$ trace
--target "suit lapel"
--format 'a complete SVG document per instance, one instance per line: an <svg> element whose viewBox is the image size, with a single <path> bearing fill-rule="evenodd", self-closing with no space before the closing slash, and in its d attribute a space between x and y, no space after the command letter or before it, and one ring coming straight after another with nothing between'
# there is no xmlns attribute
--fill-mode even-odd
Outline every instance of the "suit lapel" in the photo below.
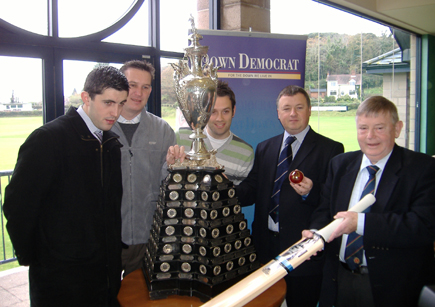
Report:
<svg viewBox="0 0 435 307"><path fill-rule="evenodd" d="M382 176L375 196L377 200L373 208L373 212L383 212L389 200L396 185L398 180L397 173L402 167L402 150L396 144L382 174Z"/></svg>
<svg viewBox="0 0 435 307"><path fill-rule="evenodd" d="M261 170L265 172L264 174L265 178L268 178L266 182L271 182L273 186L273 183L275 179L276 170L280 153L281 146L284 134L280 135L282 136L277 136L277 137L271 140L270 146L270 150L265 150L265 154L264 159L266 166ZM274 163L272 164L269 162L273 161Z"/></svg>
<svg viewBox="0 0 435 307"><path fill-rule="evenodd" d="M296 155L292 161L290 165L290 169L293 170L293 169L297 169L298 167L310 153L314 148L316 143L316 133L310 128L303 141Z"/></svg>
<svg viewBox="0 0 435 307"><path fill-rule="evenodd" d="M352 194L354 184L358 174L361 165L361 161L363 156L362 152L359 152L355 159L349 163L343 176L341 177L338 191L340 196L338 200L337 207L337 211L347 211L349 206L350 199Z"/></svg>

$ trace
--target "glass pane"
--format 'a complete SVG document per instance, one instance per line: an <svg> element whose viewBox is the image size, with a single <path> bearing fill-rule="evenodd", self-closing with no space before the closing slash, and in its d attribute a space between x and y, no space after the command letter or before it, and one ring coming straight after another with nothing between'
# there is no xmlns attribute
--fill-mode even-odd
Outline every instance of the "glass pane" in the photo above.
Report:
<svg viewBox="0 0 435 307"><path fill-rule="evenodd" d="M106 42L111 42L115 43L128 44L140 46L150 46L149 31L149 22L148 1L144 1L144 2L139 10L135 15L125 26L115 33L102 41Z"/></svg>
<svg viewBox="0 0 435 307"><path fill-rule="evenodd" d="M183 48L187 47L189 42L188 39L188 32L191 27L189 20L191 14L194 18L196 26L198 24L197 7L197 0L185 0L181 1L177 0L160 0L160 18L161 48L163 50L169 51L184 52Z"/></svg>
<svg viewBox="0 0 435 307"><path fill-rule="evenodd" d="M89 61L63 60L64 82L64 90L65 112L66 113L70 106L77 107L83 104L80 96L87 76L92 69L99 65L110 65L119 68L123 65L119 63L100 63Z"/></svg>
<svg viewBox="0 0 435 307"><path fill-rule="evenodd" d="M410 109L415 107L415 97L409 93L416 92L409 87L417 82L411 78L410 70L415 69L415 65L410 54L415 54L411 47L405 50L400 49L395 37L399 37L390 28L380 24L328 6L308 0L295 0L287 1L271 0L271 32L276 33L308 36L307 43L305 75L305 89L310 93L312 105L311 127L318 132L343 143L347 152L359 149L356 137L355 112L360 102L371 95L383 95L395 103L399 110L399 117L405 122L405 126L397 143L402 146L413 148L413 136L408 132L414 130ZM288 13L297 5L299 11L311 12L308 23L305 14L296 14L290 19L286 18ZM402 46L411 45L410 41L416 37L400 32L403 41Z"/></svg>
<svg viewBox="0 0 435 307"><path fill-rule="evenodd" d="M0 170L12 170L15 165L19 148L32 131L43 124L42 111L42 59L12 57L0 56L0 70L7 73L0 74L0 112L0 149L1 153L0 166ZM20 67L25 67L26 72L23 77L23 69L17 69Z"/></svg>
<svg viewBox="0 0 435 307"><path fill-rule="evenodd" d="M178 107L177 96L176 98L175 87L173 76L174 71L170 63L178 63L178 59L174 58L161 58L161 89L162 117L176 132L185 122L181 112Z"/></svg>
<svg viewBox="0 0 435 307"><path fill-rule="evenodd" d="M134 0L121 1L115 0L95 0L91 1L87 0L77 0L73 1L59 1L59 37L78 37L94 33L102 30L112 25L127 13L131 7L136 1Z"/></svg>
<svg viewBox="0 0 435 307"><path fill-rule="evenodd" d="M31 32L43 35L47 35L47 0L23 0L21 1L2 1L0 8L0 18L16 26Z"/></svg>

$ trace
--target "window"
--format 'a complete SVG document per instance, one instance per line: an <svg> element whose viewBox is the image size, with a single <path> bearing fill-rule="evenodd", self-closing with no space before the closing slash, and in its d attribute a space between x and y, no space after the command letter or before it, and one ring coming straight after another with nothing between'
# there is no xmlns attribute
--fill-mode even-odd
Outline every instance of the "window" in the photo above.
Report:
<svg viewBox="0 0 435 307"><path fill-rule="evenodd" d="M177 0L161 0L160 3L161 17L160 21L161 37L161 50L184 52L184 48L188 47L188 31L191 27L189 20L191 14L194 18L196 27L198 28L197 7L197 0L185 0L181 1Z"/></svg>
<svg viewBox="0 0 435 307"><path fill-rule="evenodd" d="M43 35L47 35L48 24L47 19L47 0L30 0L25 1L2 1L0 13L0 18L18 27L30 32L39 34Z"/></svg>
<svg viewBox="0 0 435 307"><path fill-rule="evenodd" d="M59 37L78 37L87 35L101 31L112 25L127 13L131 7L136 1L132 0L126 0L122 1L114 0L95 0L91 1L87 0L77 0L73 1L58 1L59 23ZM131 34L139 38L144 35L142 31L138 31L138 33Z"/></svg>
<svg viewBox="0 0 435 307"><path fill-rule="evenodd" d="M410 132L415 130L415 115L409 110L415 107L415 88L416 84L415 75L409 72L416 69L415 65L416 61L408 55L415 54L416 36L406 32L374 22L314 1L304 0L298 0L298 10L310 13L310 19L317 22L306 23L305 14L295 14L290 21L286 14L294 9L294 1L287 1L271 0L271 33L277 33L295 35L307 35L307 45L305 75L305 89L314 88L325 89L329 96L335 96L339 93L336 103L345 104L349 106L347 111L339 117L334 117L335 122L341 121L349 123L349 127L345 129L331 129L330 112L313 111L310 122L313 129L334 139L340 141L347 138L352 141L344 144L346 151L358 150L359 147L354 137L346 138L342 131L347 131L355 136L356 129L353 118L356 105L371 95L382 95L396 103L405 125L400 137L396 140L399 145L414 149L414 138ZM333 101L332 98L320 96L311 100L313 106L319 106L324 103ZM398 39L401 45L404 50L399 49ZM348 121L346 115L353 120Z"/></svg>

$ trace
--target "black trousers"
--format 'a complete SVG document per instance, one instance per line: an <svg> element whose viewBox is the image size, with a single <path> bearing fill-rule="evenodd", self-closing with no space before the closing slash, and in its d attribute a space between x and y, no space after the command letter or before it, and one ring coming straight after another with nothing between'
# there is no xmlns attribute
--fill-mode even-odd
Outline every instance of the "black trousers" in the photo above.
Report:
<svg viewBox="0 0 435 307"><path fill-rule="evenodd" d="M371 286L369 278L369 274L359 274L353 273L340 264L337 278L338 286L337 298L336 307L374 307L374 303L372 293Z"/></svg>

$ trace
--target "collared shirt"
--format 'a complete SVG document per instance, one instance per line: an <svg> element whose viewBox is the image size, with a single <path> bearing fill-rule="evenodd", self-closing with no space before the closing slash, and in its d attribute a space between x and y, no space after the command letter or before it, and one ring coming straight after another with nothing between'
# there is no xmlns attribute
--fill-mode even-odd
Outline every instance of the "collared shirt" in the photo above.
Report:
<svg viewBox="0 0 435 307"><path fill-rule="evenodd" d="M132 119L126 119L121 115L119 115L118 122L122 124L139 124L142 113L143 112L141 112Z"/></svg>
<svg viewBox="0 0 435 307"><path fill-rule="evenodd" d="M120 123L127 124L138 124L140 121L141 117L141 113L140 112L137 116L130 120L125 119L122 115L120 115L117 121Z"/></svg>
<svg viewBox="0 0 435 307"><path fill-rule="evenodd" d="M293 158L297 155L297 153L303 142L305 137L311 127L308 124L307 127L299 133L295 135L291 135L286 131L285 130L283 140L281 145L280 152L281 153L285 146L285 141L287 137L292 136L296 137L296 140L291 144L292 148ZM270 230L274 231L279 232L279 222L277 223L276 224L270 215L268 217L268 226Z"/></svg>
<svg viewBox="0 0 435 307"><path fill-rule="evenodd" d="M369 175L368 171L366 167L372 164L365 154L364 154L361 162L360 169L354 184L351 197L349 204L349 208L353 207L360 199L365 185L369 179ZM377 162L375 165L379 167L379 169L376 174L376 182L374 195L375 195L384 170L392 151L389 154ZM357 228L356 233L360 235L364 235L365 213L358 213L358 217ZM340 250L340 260L344 262L344 258L345 251L348 235L344 233ZM365 266L367 265L366 258L364 253L362 265Z"/></svg>
<svg viewBox="0 0 435 307"><path fill-rule="evenodd" d="M94 135L97 140L101 140L100 139L96 134L97 131L101 131L99 132L103 133L103 131L95 126L92 121L83 109L81 105L77 110L77 112L81 117L84 121L86 125L90 132Z"/></svg>

